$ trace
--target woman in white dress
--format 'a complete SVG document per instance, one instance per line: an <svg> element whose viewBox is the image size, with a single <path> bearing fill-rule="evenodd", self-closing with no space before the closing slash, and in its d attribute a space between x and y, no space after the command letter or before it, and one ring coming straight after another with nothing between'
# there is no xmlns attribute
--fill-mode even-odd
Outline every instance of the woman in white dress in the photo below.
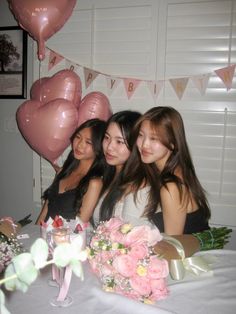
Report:
<svg viewBox="0 0 236 314"><path fill-rule="evenodd" d="M117 204L115 212L107 210L102 213L101 210L101 205L104 199L110 204L111 201L109 192L112 190L115 191L120 182L123 168L127 161L130 155L133 144L132 134L131 132L137 120L141 117L140 113L135 111L125 110L116 113L112 115L108 121L106 130L103 141L103 150L106 161L109 166L106 170L104 175L103 182L103 188L102 195L94 211L93 218L95 226L101 219L105 220L115 215L117 216L121 216L123 204L122 201Z"/></svg>

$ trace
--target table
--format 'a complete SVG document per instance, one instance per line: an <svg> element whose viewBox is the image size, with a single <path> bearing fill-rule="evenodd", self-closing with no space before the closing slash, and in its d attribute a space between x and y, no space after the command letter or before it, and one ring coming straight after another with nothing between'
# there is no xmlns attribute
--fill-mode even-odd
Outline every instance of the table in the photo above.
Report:
<svg viewBox="0 0 236 314"><path fill-rule="evenodd" d="M43 269L41 274L35 282L30 287L26 294L19 291L8 293L6 303L8 308L12 314L38 314L57 313L70 314L74 313L89 314L149 314L187 314L191 313L196 314L232 314L236 312L236 251L230 250L215 250L205 253L215 256L216 260L212 265L213 272L196 277L194 275L188 274L183 281L176 282L168 278L168 282L170 294L167 298L153 305L148 305L137 302L116 294L103 291L99 281L96 276L92 273L87 262L83 264L85 278L83 282L73 274L69 294L74 300L73 304L66 308L61 308L50 306L50 298L56 295L58 291L56 287L49 287L48 280L51 276L51 267ZM39 236L39 228L33 225L29 225L21 229L21 233L27 233L30 237L29 239L21 240L24 244L28 248L35 238Z"/></svg>

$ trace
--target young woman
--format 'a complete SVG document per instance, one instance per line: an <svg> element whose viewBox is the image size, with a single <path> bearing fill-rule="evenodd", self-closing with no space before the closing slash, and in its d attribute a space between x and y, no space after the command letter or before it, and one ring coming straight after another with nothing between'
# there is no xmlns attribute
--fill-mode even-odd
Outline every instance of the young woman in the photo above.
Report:
<svg viewBox="0 0 236 314"><path fill-rule="evenodd" d="M45 202L36 223L37 225L46 220L50 217L54 218L56 215L60 215L66 219L75 219L76 216L79 216L83 222L88 222L92 215L102 189L103 183L102 177L105 170L106 164L103 154L102 147L102 141L106 126L106 122L96 119L91 119L82 124L74 133L71 138L72 149L63 165L62 169L56 176L51 186L45 191L44 196Z"/></svg>
<svg viewBox="0 0 236 314"><path fill-rule="evenodd" d="M99 221L99 218L104 220L112 216L113 214L111 203L114 205L113 200L113 194L110 195L108 192L111 190L116 191L116 186L118 186L121 179L122 171L123 168L130 155L133 143L132 138L132 134L131 132L136 122L141 115L140 113L135 111L126 110L115 113L111 116L107 123L107 126L103 141L102 143L104 155L108 166L104 174L104 184L101 198L94 212L93 218L96 225ZM109 209L104 211L101 207L102 202L105 208L108 204ZM117 198L115 196L114 200Z"/></svg>
<svg viewBox="0 0 236 314"><path fill-rule="evenodd" d="M154 107L145 113L139 121L136 127L137 140L136 144L141 160L145 165L147 179L150 184L151 189L150 191L151 195L149 203L145 211L161 231L171 235L187 234L209 229L208 222L210 215L210 209L203 189L197 177L188 147L186 139L183 121L178 111L171 107ZM155 213L158 207L160 212Z"/></svg>

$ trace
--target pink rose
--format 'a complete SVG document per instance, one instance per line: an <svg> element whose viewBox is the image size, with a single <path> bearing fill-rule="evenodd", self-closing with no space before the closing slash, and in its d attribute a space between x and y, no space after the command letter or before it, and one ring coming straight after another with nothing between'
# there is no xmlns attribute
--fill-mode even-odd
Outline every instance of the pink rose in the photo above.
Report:
<svg viewBox="0 0 236 314"><path fill-rule="evenodd" d="M155 228L156 229L150 229L150 231L148 233L148 245L150 246L154 246L155 244L163 239L163 237L160 232L159 229Z"/></svg>
<svg viewBox="0 0 236 314"><path fill-rule="evenodd" d="M113 266L117 272L118 272L125 277L129 277L134 275L136 270L136 262L131 256L127 255L120 255L116 257L115 257L113 261Z"/></svg>
<svg viewBox="0 0 236 314"><path fill-rule="evenodd" d="M142 244L134 244L131 248L130 252L129 253L132 257L133 258L137 260L139 259L143 259L146 255L147 257L148 251L148 247L146 245Z"/></svg>
<svg viewBox="0 0 236 314"><path fill-rule="evenodd" d="M154 255L150 257L150 261L148 267L148 277L154 279L164 278L168 276L169 272L168 262L164 259L161 259L159 258L155 255Z"/></svg>
<svg viewBox="0 0 236 314"><path fill-rule="evenodd" d="M120 218L114 217L116 218L111 218L110 220L105 223L106 228L110 231L119 229L119 227L124 223Z"/></svg>
<svg viewBox="0 0 236 314"><path fill-rule="evenodd" d="M151 299L154 301L156 300L160 300L166 298L166 295L167 297L169 291L168 290L167 288L165 279L156 279L154 280L150 280L150 283L152 291Z"/></svg>
<svg viewBox="0 0 236 314"><path fill-rule="evenodd" d="M111 230L110 233L110 240L113 242L123 243L124 241L124 235L119 231L115 229L116 230Z"/></svg>
<svg viewBox="0 0 236 314"><path fill-rule="evenodd" d="M108 264L103 264L103 266L101 268L101 275L103 276L107 276L114 275L114 271L113 267Z"/></svg>
<svg viewBox="0 0 236 314"><path fill-rule="evenodd" d="M140 226L135 226L127 235L126 233L125 242L128 246L129 245L136 243L138 243L140 244L148 241L148 237L149 227L144 225Z"/></svg>
<svg viewBox="0 0 236 314"><path fill-rule="evenodd" d="M129 245L133 243L144 243L144 242L148 244L148 246L152 246L156 244L158 242L162 240L162 236L157 228L153 229L150 226L146 225L139 225L141 226L136 226L128 233L127 234L125 240L127 245Z"/></svg>
<svg viewBox="0 0 236 314"><path fill-rule="evenodd" d="M130 284L132 288L133 289L141 295L143 296L146 295L148 296L151 292L150 280L146 277L135 276L131 278L130 279Z"/></svg>

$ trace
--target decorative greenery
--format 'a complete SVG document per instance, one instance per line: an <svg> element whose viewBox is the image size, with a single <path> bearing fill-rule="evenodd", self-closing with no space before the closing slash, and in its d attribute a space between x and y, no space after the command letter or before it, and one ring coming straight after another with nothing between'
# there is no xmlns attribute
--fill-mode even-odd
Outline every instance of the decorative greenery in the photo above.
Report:
<svg viewBox="0 0 236 314"><path fill-rule="evenodd" d="M49 260L49 250L47 242L40 238L35 241L31 247L30 252L26 253L22 253L14 257L11 262L7 267L4 276L0 281L0 286L4 284L5 288L10 291L17 290L24 292L26 292L31 284L35 281L40 273L40 269L53 264L59 267L63 267L70 265L75 275L83 280L83 272L81 262L87 260L87 251L82 249L82 237L78 236L70 243L63 243L57 246ZM9 312L5 306L5 297L3 292L0 288L0 314L9 314Z"/></svg>
<svg viewBox="0 0 236 314"><path fill-rule="evenodd" d="M226 227L220 227L216 228L214 227L204 231L203 232L195 233L191 234L194 236L199 240L200 244L200 251L210 250L217 249L223 249L225 245L225 244L229 242L229 240L230 234L233 230Z"/></svg>

